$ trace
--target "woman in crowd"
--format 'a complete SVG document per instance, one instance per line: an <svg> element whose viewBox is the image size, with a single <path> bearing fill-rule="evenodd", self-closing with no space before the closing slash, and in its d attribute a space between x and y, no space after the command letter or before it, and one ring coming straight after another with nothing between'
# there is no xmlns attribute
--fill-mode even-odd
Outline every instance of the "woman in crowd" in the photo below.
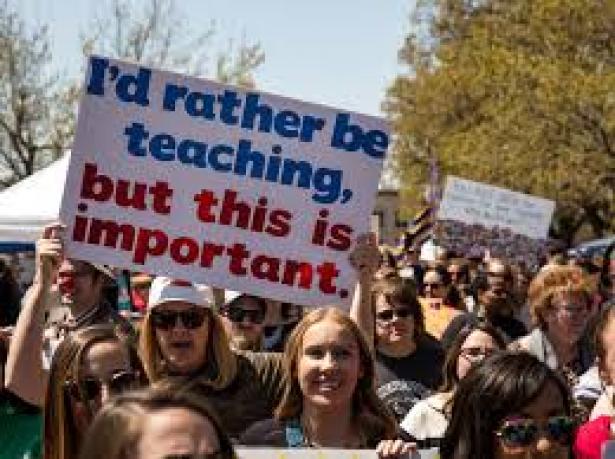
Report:
<svg viewBox="0 0 615 459"><path fill-rule="evenodd" d="M139 347L146 373L152 384L164 380L171 383L186 387L196 396L208 399L220 417L224 430L232 437L236 437L255 421L270 417L281 396L284 385L281 358L275 354L261 353L236 353L232 351L220 318L211 308L214 302L212 288L198 288L190 283L159 277L152 282L147 311L142 324Z"/></svg>
<svg viewBox="0 0 615 459"><path fill-rule="evenodd" d="M556 373L529 353L502 352L492 356L471 370L460 382L452 401L451 420L441 444L440 454L442 459L505 459L530 458L569 459L574 431L574 424L570 416L570 406L567 387Z"/></svg>
<svg viewBox="0 0 615 459"><path fill-rule="evenodd" d="M579 376L591 366L593 359L589 352L580 343L592 310L591 304L592 292L585 274L580 268L571 266L553 266L540 272L531 282L529 290L530 313L535 327L530 334L517 340L511 347L526 350L553 369L563 372L573 387L575 376Z"/></svg>
<svg viewBox="0 0 615 459"><path fill-rule="evenodd" d="M424 398L442 383L441 370L444 360L444 353L438 342L425 332L423 312L412 283L397 277L382 279L372 283L365 273L362 277L361 301L353 306L352 316L367 336L368 343L375 348L377 392L400 422L417 400Z"/></svg>
<svg viewBox="0 0 615 459"><path fill-rule="evenodd" d="M427 271L423 279L424 295L420 300L425 320L425 331L438 339L442 336L443 332L454 318L460 315L466 310L464 301L457 287L451 283L448 272L442 267L437 267Z"/></svg>
<svg viewBox="0 0 615 459"><path fill-rule="evenodd" d="M59 346L52 361L46 395L44 419L44 459L73 459L77 457L81 441L94 415L111 396L124 390L136 387L142 383L143 372L136 351L127 338L112 325L98 325L76 331L67 337Z"/></svg>
<svg viewBox="0 0 615 459"><path fill-rule="evenodd" d="M306 315L290 336L284 355L284 363L289 379L284 395L275 412L275 418L256 423L241 436L240 443L250 445L286 447L377 448L381 457L393 457L408 453L414 446L397 439L398 433L395 421L374 392L374 366L369 347L357 326L345 313L333 308L316 309Z"/></svg>
<svg viewBox="0 0 615 459"><path fill-rule="evenodd" d="M478 322L464 327L457 336L448 350L444 367L444 382L439 392L415 404L401 423L402 429L418 442L419 446L427 448L438 445L448 425L450 417L450 402L460 381L464 378L470 369L481 362L486 357L495 352L506 348L506 343L502 334L493 326L485 322Z"/></svg>
<svg viewBox="0 0 615 459"><path fill-rule="evenodd" d="M232 459L236 457L230 440L210 406L201 398L189 392L172 390L168 387L156 387L144 391L127 393L116 398L108 404L98 413L85 439L80 458L85 459L134 459L185 458L200 457L216 459Z"/></svg>
<svg viewBox="0 0 615 459"><path fill-rule="evenodd" d="M580 427L575 443L575 454L578 459L601 459L601 448L605 441L610 439L615 440L615 392L614 388L615 380L615 303L602 310L599 316L595 333L595 348L600 376L605 386L604 392L592 412L592 420Z"/></svg>

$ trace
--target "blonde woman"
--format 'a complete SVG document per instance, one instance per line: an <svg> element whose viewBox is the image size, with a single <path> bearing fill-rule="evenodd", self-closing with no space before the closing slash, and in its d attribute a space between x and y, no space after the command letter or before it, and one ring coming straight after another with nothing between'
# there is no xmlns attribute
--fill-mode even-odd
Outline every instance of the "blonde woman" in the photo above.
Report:
<svg viewBox="0 0 615 459"><path fill-rule="evenodd" d="M183 387L197 397L208 399L220 417L225 431L232 437L236 437L255 421L270 417L282 394L284 383L281 359L279 354L240 352L232 352L220 318L212 309L214 302L213 290L208 287L198 287L192 284L159 276L152 282L147 311L143 321L139 345L141 357L148 377L152 383L165 382Z"/></svg>
<svg viewBox="0 0 615 459"><path fill-rule="evenodd" d="M113 325L97 325L77 331L67 337L59 346L52 361L46 395L44 417L44 459L77 459L80 443L94 415L111 396L128 389L136 387L142 383L142 370L135 350L125 336L119 333Z"/></svg>
<svg viewBox="0 0 615 459"><path fill-rule="evenodd" d="M345 313L333 308L316 309L306 315L291 334L284 355L284 366L290 379L282 399L275 412L275 418L260 422L252 426L240 439L241 444L286 447L366 448L377 448L380 457L395 457L409 453L414 446L397 439L399 432L394 418L379 399L374 390L374 363L369 347L357 325Z"/></svg>

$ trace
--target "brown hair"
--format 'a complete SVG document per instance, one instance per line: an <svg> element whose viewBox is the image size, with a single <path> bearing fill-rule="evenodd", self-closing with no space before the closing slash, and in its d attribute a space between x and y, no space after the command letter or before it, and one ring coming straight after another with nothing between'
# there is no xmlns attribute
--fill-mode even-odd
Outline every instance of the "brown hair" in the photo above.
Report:
<svg viewBox="0 0 615 459"><path fill-rule="evenodd" d="M204 399L184 390L179 390L170 386L160 386L121 395L102 408L94 420L85 438L83 447L79 456L83 459L127 459L135 456L147 414L168 408L184 408L200 415L207 419L213 426L219 441L222 458L227 459L232 459L236 458L231 441L224 431L218 418L211 407Z"/></svg>
<svg viewBox="0 0 615 459"><path fill-rule="evenodd" d="M589 280L581 268L574 266L549 266L541 271L531 282L528 291L528 298L530 305L530 313L533 324L545 330L546 326L544 316L546 312L552 309L552 300L556 294L565 293L582 296L589 307L591 300L591 289L589 285Z"/></svg>
<svg viewBox="0 0 615 459"><path fill-rule="evenodd" d="M455 389L459 382L459 378L457 372L457 364L463 345L468 337L475 331L479 331L489 335L501 350L505 350L507 344L505 338L499 330L487 322L481 320L472 322L462 328L451 343L447 351L443 371L444 380L440 390L442 392L449 392Z"/></svg>
<svg viewBox="0 0 615 459"><path fill-rule="evenodd" d="M209 310L208 322L209 332L206 345L207 349L206 355L208 360L212 360L206 363L215 369L214 378L200 381L216 390L226 387L234 380L237 370L237 363L236 358L230 347L228 339L221 321L215 312ZM156 333L151 320L152 308L146 312L142 325L139 343L139 350L145 371L150 381L155 382L160 380L166 376L165 362L158 345L156 338Z"/></svg>
<svg viewBox="0 0 615 459"><path fill-rule="evenodd" d="M80 394L84 395L82 367L84 357L92 345L103 342L118 342L125 346L131 361L132 368L143 373L136 351L129 338L114 325L97 325L78 330L66 337L55 352L49 374L49 383L46 394L44 418L44 459L71 459L76 457L82 435L77 428L70 403L70 398L65 388L65 384L72 381L76 383ZM90 420L93 414L91 405L85 404Z"/></svg>
<svg viewBox="0 0 615 459"><path fill-rule="evenodd" d="M600 372L602 377L607 376L610 380L610 375L606 375L604 365L606 357L607 347L604 337L605 330L611 323L615 321L615 299L605 305L596 319L596 324L593 337L594 339L594 348ZM614 381L607 380L606 383L611 384L615 383Z"/></svg>
<svg viewBox="0 0 615 459"><path fill-rule="evenodd" d="M303 343L303 338L308 329L319 322L330 321L338 324L351 331L358 345L362 370L362 374L357 382L353 400L353 418L363 437L375 445L379 439L395 439L398 431L396 421L382 402L375 393L374 384L375 374L373 357L362 333L352 319L336 308L321 308L312 311L303 318L292 332L286 346L284 356L284 366L289 379L285 392L280 403L275 411L276 418L280 420L288 420L298 418L302 412L303 398L298 379L298 365Z"/></svg>
<svg viewBox="0 0 615 459"><path fill-rule="evenodd" d="M415 334L414 340L420 335L424 333L425 328L424 321L424 317L420 303L418 299L414 284L399 277L390 277L375 281L371 289L371 302L374 318L376 310L376 300L381 294L386 298L387 302L393 305L403 305L409 307L414 320L414 327L418 334Z"/></svg>

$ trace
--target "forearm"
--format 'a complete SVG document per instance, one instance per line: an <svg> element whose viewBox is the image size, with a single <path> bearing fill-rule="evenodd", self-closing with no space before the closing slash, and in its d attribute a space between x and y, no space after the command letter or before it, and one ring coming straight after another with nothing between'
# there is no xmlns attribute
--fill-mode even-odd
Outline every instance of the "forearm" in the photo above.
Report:
<svg viewBox="0 0 615 459"><path fill-rule="evenodd" d="M44 324L46 305L49 289L49 285L37 281L25 295L23 305L10 342L5 371L5 384L6 388L24 400L36 406L43 406L46 387L47 374L42 367L42 356Z"/></svg>
<svg viewBox="0 0 615 459"><path fill-rule="evenodd" d="M358 284L356 288L354 297L350 312L351 317L364 334L367 341L372 350L374 347L374 317L371 305L371 282L366 279L362 279Z"/></svg>

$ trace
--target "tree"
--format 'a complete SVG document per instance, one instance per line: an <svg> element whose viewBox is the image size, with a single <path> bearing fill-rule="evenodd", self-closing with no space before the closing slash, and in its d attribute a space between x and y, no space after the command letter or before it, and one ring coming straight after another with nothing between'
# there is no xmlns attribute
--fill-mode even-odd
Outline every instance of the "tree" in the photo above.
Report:
<svg viewBox="0 0 615 459"><path fill-rule="evenodd" d="M410 206L416 205L416 187L427 182L428 148L436 152L442 172L557 200L556 217L552 228L554 235L570 242L581 225L590 225L596 237L615 229L615 6L608 0L420 0L413 19L417 32L408 36L399 57L411 71L397 78L389 90L385 107L393 123L396 135L395 157L404 183L411 191L407 196Z"/></svg>
<svg viewBox="0 0 615 459"><path fill-rule="evenodd" d="M62 81L51 73L51 56L46 26L28 32L24 23L14 11L9 10L7 2L0 0L0 188L8 186L28 176L62 154L71 145L74 132L77 101L80 95L82 78L78 78L78 82ZM187 34L183 17L173 0L151 0L145 5L132 0L112 0L110 15L95 17L86 34L82 36L83 54L96 53L112 57L132 60L149 66L168 69L197 76L211 75L222 82L254 87L252 72L264 61L264 54L259 44L247 44L244 38L237 47L231 41L225 49L217 53L212 51L211 40L215 33L213 22L199 35Z"/></svg>
<svg viewBox="0 0 615 459"><path fill-rule="evenodd" d="M86 56L95 53L111 57L131 60L154 67L167 69L196 76L213 75L218 81L254 87L252 73L264 60L264 53L259 44L248 45L243 38L237 49L231 40L225 50L215 53L211 49L211 41L216 32L213 20L204 27L204 31L197 35L187 34L185 20L174 0L151 0L145 5L133 0L113 0L110 15L95 18L90 26L88 34L82 36L83 51Z"/></svg>
<svg viewBox="0 0 615 459"><path fill-rule="evenodd" d="M5 187L31 174L38 168L60 155L68 144L72 129L65 124L67 108L72 98L70 92L59 85L57 78L50 73L50 56L46 28L42 27L28 32L16 13L9 10L6 1L0 7L0 188Z"/></svg>

